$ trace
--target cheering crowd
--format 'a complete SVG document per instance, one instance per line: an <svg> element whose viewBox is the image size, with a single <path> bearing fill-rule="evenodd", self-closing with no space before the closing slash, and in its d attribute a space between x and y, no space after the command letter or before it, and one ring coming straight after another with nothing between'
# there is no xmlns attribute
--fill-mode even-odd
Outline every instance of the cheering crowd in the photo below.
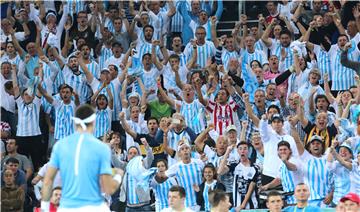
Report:
<svg viewBox="0 0 360 212"><path fill-rule="evenodd" d="M154 211L235 211L268 208L272 211L319 211L323 208L335 208L338 212L360 211L360 3L356 1L306 0L257 2L267 8L254 15L258 20L251 23L246 15L241 15L230 33L219 36L216 29L225 9L223 0L165 1L86 1L65 0L61 1L1 1L1 72L0 76L1 84L1 211L8 211ZM94 182L89 176L101 177Z"/></svg>

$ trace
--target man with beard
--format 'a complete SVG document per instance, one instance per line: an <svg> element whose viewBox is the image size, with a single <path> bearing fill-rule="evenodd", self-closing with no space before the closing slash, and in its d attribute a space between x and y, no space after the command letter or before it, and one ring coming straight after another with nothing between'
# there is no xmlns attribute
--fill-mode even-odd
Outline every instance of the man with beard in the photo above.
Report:
<svg viewBox="0 0 360 212"><path fill-rule="evenodd" d="M124 129L126 133L130 135L139 146L140 152L142 155L146 155L146 152L144 146L141 141L141 139L145 138L152 149L153 155L154 153L154 158L153 162L151 166L153 167L156 166L156 162L160 159L166 159L166 157L164 153L163 147L160 141L162 137L157 136L158 129L159 125L158 120L155 118L149 118L147 122L148 133L138 132L137 132L130 127L128 123L125 119L125 113L121 111L120 116L120 120Z"/></svg>
<svg viewBox="0 0 360 212"><path fill-rule="evenodd" d="M52 189L52 194L50 199L50 203L49 212L56 212L59 206L61 197L61 191L62 191L61 187L56 187ZM41 212L41 208L35 208L34 212Z"/></svg>
<svg viewBox="0 0 360 212"><path fill-rule="evenodd" d="M77 51L76 55L70 56L67 63L62 70L63 71L59 74L62 74L64 79L65 84L66 84L78 94L79 94L80 98L80 102L81 104L85 103L88 99L88 94L87 89L88 91L86 76L83 72L80 71L79 66L80 53L78 52Z"/></svg>
<svg viewBox="0 0 360 212"><path fill-rule="evenodd" d="M137 53L135 57L142 59L143 55L147 53L151 53L152 47L152 42L154 31L154 27L150 25L147 25L143 27L144 41L143 41L138 37L136 41L137 45L136 46ZM160 48L158 47L156 47L156 56L161 59L163 58L160 52Z"/></svg>
<svg viewBox="0 0 360 212"><path fill-rule="evenodd" d="M291 39L291 33L289 30L285 29L280 32L280 42L275 42L270 38L268 33L264 33L261 39L265 44L271 51L271 55L276 55L279 59L281 56L281 52L284 47L286 54L285 62L284 60L285 65L284 70L287 70L294 62L293 56L294 52L290 49Z"/></svg>
<svg viewBox="0 0 360 212"><path fill-rule="evenodd" d="M164 98L167 103L172 106L173 109L180 108L179 111L185 118L186 122L186 125L190 127L196 134L199 134L204 131L205 127L204 118L204 114L202 111L204 110L203 106L199 101L198 99L194 99L195 93L194 88L189 84L185 84L182 89L183 99L182 101L176 100L173 99L168 96L162 88L160 85L159 89L160 93Z"/></svg>
<svg viewBox="0 0 360 212"><path fill-rule="evenodd" d="M118 68L120 68L120 64L122 63L124 56L122 53L123 52L123 48L121 43L117 42L113 42L111 46L112 56L109 57L105 62L105 67L107 67L111 64L116 64Z"/></svg>
<svg viewBox="0 0 360 212"><path fill-rule="evenodd" d="M91 59L90 52L91 54L91 49L89 45L89 44L86 43L82 45L77 48L81 51L81 55L82 59L86 65L88 69L92 74L95 78L99 79L100 77L100 72L99 67L96 61ZM83 71L82 68L81 71Z"/></svg>
<svg viewBox="0 0 360 212"><path fill-rule="evenodd" d="M60 96L60 100L54 98L45 91L42 86L38 86L39 91L45 98L50 104L54 106L56 115L55 124L54 139L57 140L61 139L73 133L75 129L74 123L71 119L74 115L76 107L80 104L79 97L76 92L74 92L72 87L67 84L62 84L59 89ZM75 98L74 102L71 98L73 94Z"/></svg>
<svg viewBox="0 0 360 212"><path fill-rule="evenodd" d="M95 48L95 46L96 42L94 42L95 38L95 33L92 29L89 24L88 17L86 11L81 11L74 15L74 20L76 17L76 21L74 21L74 23L71 29L70 36L71 34L70 40L78 40L80 37L85 39L86 43L92 46L91 47L91 48Z"/></svg>

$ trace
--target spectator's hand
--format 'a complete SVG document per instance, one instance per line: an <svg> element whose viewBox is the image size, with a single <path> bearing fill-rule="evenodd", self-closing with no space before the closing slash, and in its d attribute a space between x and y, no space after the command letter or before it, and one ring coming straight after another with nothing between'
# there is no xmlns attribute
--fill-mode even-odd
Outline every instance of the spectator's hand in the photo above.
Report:
<svg viewBox="0 0 360 212"><path fill-rule="evenodd" d="M298 118L297 120L296 116L291 116L291 114L288 118L288 121L292 127L295 127L298 122Z"/></svg>
<svg viewBox="0 0 360 212"><path fill-rule="evenodd" d="M345 44L344 47L344 51L345 51L351 48L352 46L351 42L349 42Z"/></svg>
<svg viewBox="0 0 360 212"><path fill-rule="evenodd" d="M79 97L77 93L74 91L73 91L72 95L76 98L78 98Z"/></svg>
<svg viewBox="0 0 360 212"><path fill-rule="evenodd" d="M311 60L312 61L316 60L315 59L315 55L313 51L309 51L308 53Z"/></svg>
<svg viewBox="0 0 360 212"><path fill-rule="evenodd" d="M268 184L264 185L261 185L259 188L259 193L265 191L269 189L269 188Z"/></svg>
<svg viewBox="0 0 360 212"><path fill-rule="evenodd" d="M281 15L280 16L279 14L278 19L285 22L287 20L285 16Z"/></svg>
<svg viewBox="0 0 360 212"><path fill-rule="evenodd" d="M148 142L147 142L146 138L140 138L140 140L145 147L146 148L150 147L149 146Z"/></svg>
<svg viewBox="0 0 360 212"><path fill-rule="evenodd" d="M329 81L329 77L328 73L325 73L323 77L325 82L328 82Z"/></svg>
<svg viewBox="0 0 360 212"><path fill-rule="evenodd" d="M212 131L214 128L214 124L212 123L210 123L207 128L208 131Z"/></svg>
<svg viewBox="0 0 360 212"><path fill-rule="evenodd" d="M339 105L341 103L341 99L343 92L338 92L338 94L335 100Z"/></svg>
<svg viewBox="0 0 360 212"><path fill-rule="evenodd" d="M217 68L218 71L224 74L225 74L225 70L224 65L218 65Z"/></svg>
<svg viewBox="0 0 360 212"><path fill-rule="evenodd" d="M261 118L263 119L261 120L265 120L263 121L267 120L267 115L265 114L263 114Z"/></svg>
<svg viewBox="0 0 360 212"><path fill-rule="evenodd" d="M48 62L49 64L49 59L44 55L42 55L38 58L40 58L40 60L47 64Z"/></svg>
<svg viewBox="0 0 360 212"><path fill-rule="evenodd" d="M317 86L313 87L312 86L310 93L312 96L317 92L318 88Z"/></svg>
<svg viewBox="0 0 360 212"><path fill-rule="evenodd" d="M316 22L315 21L311 21L309 24L309 27L313 29L314 28L316 27Z"/></svg>
<svg viewBox="0 0 360 212"><path fill-rule="evenodd" d="M200 156L200 158L204 163L208 161L208 158L205 153L202 153Z"/></svg>
<svg viewBox="0 0 360 212"><path fill-rule="evenodd" d="M265 25L265 19L263 15L261 14L259 14L258 19L259 23L263 25Z"/></svg>
<svg viewBox="0 0 360 212"><path fill-rule="evenodd" d="M24 63L25 62L27 64L31 58L32 57L28 54L26 54L25 59Z"/></svg>
<svg viewBox="0 0 360 212"><path fill-rule="evenodd" d="M69 22L66 22L64 26L64 29L67 31L69 31L72 26L73 25Z"/></svg>
<svg viewBox="0 0 360 212"><path fill-rule="evenodd" d="M161 76L157 77L157 87L160 88L161 88L161 77L159 77Z"/></svg>
<svg viewBox="0 0 360 212"><path fill-rule="evenodd" d="M229 145L231 146L228 146L225 154L230 154L230 152L234 149L234 145Z"/></svg>
<svg viewBox="0 0 360 212"><path fill-rule="evenodd" d="M193 188L195 192L199 192L200 190L199 186L195 184L194 183Z"/></svg>
<svg viewBox="0 0 360 212"><path fill-rule="evenodd" d="M285 60L286 56L287 58L287 53L285 49L286 48L281 48L281 59L282 61Z"/></svg>
<svg viewBox="0 0 360 212"><path fill-rule="evenodd" d="M24 20L23 19L21 14L19 13L18 13L14 16L17 21L22 24Z"/></svg>
<svg viewBox="0 0 360 212"><path fill-rule="evenodd" d="M276 17L275 19L274 17L271 21L270 26L273 27L276 25L277 21Z"/></svg>
<svg viewBox="0 0 360 212"><path fill-rule="evenodd" d="M191 39L190 42L192 46L196 46L197 44L197 39Z"/></svg>
<svg viewBox="0 0 360 212"><path fill-rule="evenodd" d="M249 93L244 93L242 96L245 103L249 103Z"/></svg>
<svg viewBox="0 0 360 212"><path fill-rule="evenodd" d="M119 119L122 121L126 120L125 119L125 111L124 113L123 111L119 113Z"/></svg>
<svg viewBox="0 0 360 212"><path fill-rule="evenodd" d="M246 120L242 121L241 124L243 129L247 129L248 125L248 121Z"/></svg>
<svg viewBox="0 0 360 212"><path fill-rule="evenodd" d="M152 43L153 46L159 46L160 44L160 40L153 40Z"/></svg>
<svg viewBox="0 0 360 212"><path fill-rule="evenodd" d="M210 19L212 25L216 25L217 18L215 17L217 16L212 16Z"/></svg>
<svg viewBox="0 0 360 212"><path fill-rule="evenodd" d="M325 203L323 204L329 205L331 202L333 198L333 192L330 193L325 197L323 201Z"/></svg>
<svg viewBox="0 0 360 212"><path fill-rule="evenodd" d="M147 109L147 105L142 105L141 108L141 113L145 114L145 113Z"/></svg>
<svg viewBox="0 0 360 212"><path fill-rule="evenodd" d="M17 65L16 64L12 64L11 67L12 67L12 71L16 73L17 69Z"/></svg>

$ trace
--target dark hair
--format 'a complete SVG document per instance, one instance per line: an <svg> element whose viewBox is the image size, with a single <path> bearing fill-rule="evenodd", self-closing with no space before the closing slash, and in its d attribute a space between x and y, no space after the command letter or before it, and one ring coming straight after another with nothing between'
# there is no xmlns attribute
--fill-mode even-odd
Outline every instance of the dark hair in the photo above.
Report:
<svg viewBox="0 0 360 212"><path fill-rule="evenodd" d="M107 96L104 94L99 94L97 98L96 99L96 105L99 109L98 100L101 96L102 97L106 99L107 103L105 108L107 108L109 100L108 102L108 100Z"/></svg>
<svg viewBox="0 0 360 212"><path fill-rule="evenodd" d="M169 56L169 60L172 59L178 59L176 60L180 61L180 59L179 55L175 54L173 54Z"/></svg>
<svg viewBox="0 0 360 212"><path fill-rule="evenodd" d="M278 196L282 197L280 193L277 191L272 191L268 193L266 201L268 202L270 198L270 197L277 196Z"/></svg>
<svg viewBox="0 0 360 212"><path fill-rule="evenodd" d="M289 142L288 142L284 140L282 141L280 141L277 146L278 148L278 150L281 146L285 146L289 148L287 149L291 149Z"/></svg>
<svg viewBox="0 0 360 212"><path fill-rule="evenodd" d="M87 15L87 12L83 10L81 12L80 10L77 14L77 18L80 14L84 14Z"/></svg>
<svg viewBox="0 0 360 212"><path fill-rule="evenodd" d="M62 190L62 187L58 186L56 188L55 186L52 190L53 193L55 190Z"/></svg>
<svg viewBox="0 0 360 212"><path fill-rule="evenodd" d="M200 26L196 27L196 29L195 34L198 29L202 29L205 30L206 33L206 29L202 26Z"/></svg>
<svg viewBox="0 0 360 212"><path fill-rule="evenodd" d="M217 207L221 201L224 201L228 195L228 194L223 191L219 189L215 189L215 190L209 192L209 194L208 199L212 207Z"/></svg>
<svg viewBox="0 0 360 212"><path fill-rule="evenodd" d="M163 159L159 159L156 161L156 165L161 162L163 162L165 165L166 169L168 169L168 165L167 160Z"/></svg>
<svg viewBox="0 0 360 212"><path fill-rule="evenodd" d="M291 33L288 29L284 29L280 32L280 36L284 34L286 34L291 38L292 37Z"/></svg>
<svg viewBox="0 0 360 212"><path fill-rule="evenodd" d="M278 114L280 114L280 112L281 112L279 107L276 105L273 104L269 106L266 111L268 112L269 110L273 108L277 110Z"/></svg>
<svg viewBox="0 0 360 212"><path fill-rule="evenodd" d="M111 66L113 66L115 71L118 72L118 67L116 65L112 64L108 65L108 67Z"/></svg>
<svg viewBox="0 0 360 212"><path fill-rule="evenodd" d="M13 157L11 157L6 160L6 164L12 163L15 164L19 164L19 160Z"/></svg>
<svg viewBox="0 0 360 212"><path fill-rule="evenodd" d="M142 56L142 60L144 60L145 56L150 56L151 58L151 53L146 53Z"/></svg>
<svg viewBox="0 0 360 212"><path fill-rule="evenodd" d="M91 49L89 45L86 43L83 44L78 47L78 50L82 51L80 50L85 46L86 46L90 49Z"/></svg>
<svg viewBox="0 0 360 212"><path fill-rule="evenodd" d="M327 95L322 94L318 94L317 96L316 94L315 101L315 105L319 99L325 99L328 104L328 108L330 105L330 103L327 97L325 96Z"/></svg>
<svg viewBox="0 0 360 212"><path fill-rule="evenodd" d="M242 145L247 145L245 146L249 147L249 144L245 141L241 141L237 144L237 148Z"/></svg>
<svg viewBox="0 0 360 212"><path fill-rule="evenodd" d="M7 65L6 64L11 66L12 65L9 61L5 61L1 63L1 67L2 69L3 65Z"/></svg>
<svg viewBox="0 0 360 212"><path fill-rule="evenodd" d="M178 192L181 198L185 198L186 197L186 193L184 188L181 186L175 185L171 187L169 191L170 192Z"/></svg>
<svg viewBox="0 0 360 212"><path fill-rule="evenodd" d="M171 40L173 43L174 38L179 37L181 41L182 43L183 41L183 40L181 36L179 35L174 35Z"/></svg>
<svg viewBox="0 0 360 212"><path fill-rule="evenodd" d="M89 117L93 114L95 113L95 111L93 107L91 105L87 104L83 104L78 107L77 108L75 112L75 117L76 117L83 120ZM87 126L92 123L89 123L85 125L87 125Z"/></svg>
<svg viewBox="0 0 360 212"><path fill-rule="evenodd" d="M263 68L261 63L259 62L261 61L256 60L252 60L250 63L250 68L254 62L258 63L259 67L262 68Z"/></svg>
<svg viewBox="0 0 360 212"><path fill-rule="evenodd" d="M148 124L150 120L155 120L158 125L159 123L158 119L152 116L153 117L149 117L147 121Z"/></svg>
<svg viewBox="0 0 360 212"><path fill-rule="evenodd" d="M339 34L338 39L343 36L347 38L347 41L349 41L349 39L347 35L345 34Z"/></svg>
<svg viewBox="0 0 360 212"><path fill-rule="evenodd" d="M217 178L217 174L216 167L211 163L207 163L204 167L202 172L202 176L204 177L204 173L206 168L207 168L211 169L214 175L213 174L213 179L216 180Z"/></svg>
<svg viewBox="0 0 360 212"><path fill-rule="evenodd" d="M146 28L151 28L154 33L154 27L151 25L145 25L143 28L143 32L145 32Z"/></svg>
<svg viewBox="0 0 360 212"><path fill-rule="evenodd" d="M108 9L109 11L112 10L117 10L118 8L114 5L110 5Z"/></svg>
<svg viewBox="0 0 360 212"><path fill-rule="evenodd" d="M66 89L66 88L70 89L71 94L73 92L73 88L69 85L64 83L65 84L61 84L58 89L59 94L62 89Z"/></svg>

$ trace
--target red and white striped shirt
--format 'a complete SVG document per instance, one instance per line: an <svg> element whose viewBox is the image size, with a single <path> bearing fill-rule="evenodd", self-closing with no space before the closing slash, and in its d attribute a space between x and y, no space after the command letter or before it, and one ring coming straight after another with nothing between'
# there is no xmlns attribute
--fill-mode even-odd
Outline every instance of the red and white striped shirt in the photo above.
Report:
<svg viewBox="0 0 360 212"><path fill-rule="evenodd" d="M226 127L230 125L235 125L236 122L238 118L236 112L238 106L234 101L230 101L230 102L223 106L218 103L209 100L208 102L208 106L206 108L207 111L211 113L211 120L214 125L215 129L215 131L221 135L225 134L226 131Z"/></svg>

